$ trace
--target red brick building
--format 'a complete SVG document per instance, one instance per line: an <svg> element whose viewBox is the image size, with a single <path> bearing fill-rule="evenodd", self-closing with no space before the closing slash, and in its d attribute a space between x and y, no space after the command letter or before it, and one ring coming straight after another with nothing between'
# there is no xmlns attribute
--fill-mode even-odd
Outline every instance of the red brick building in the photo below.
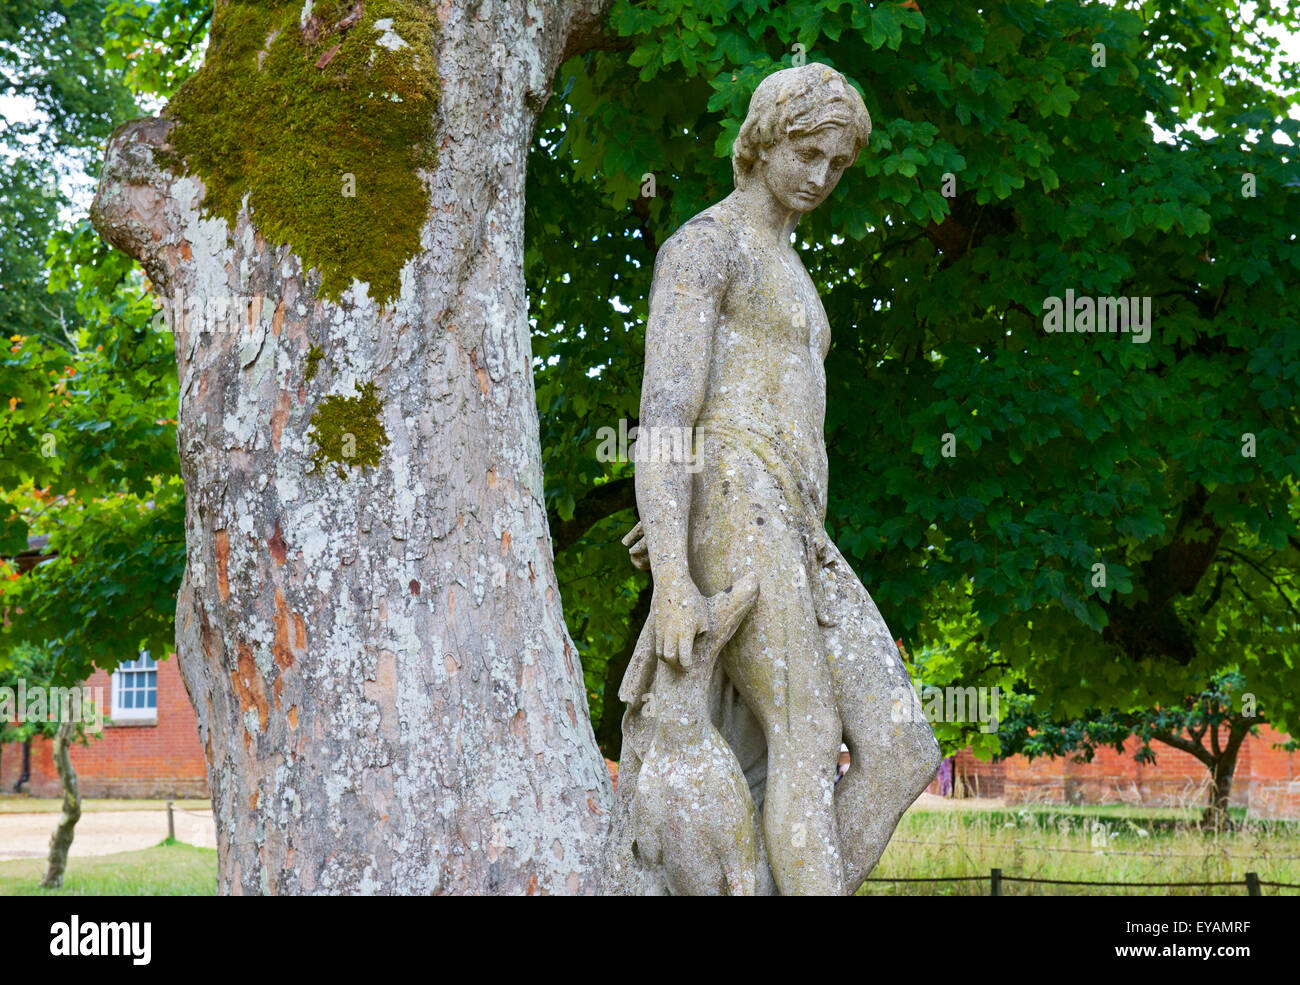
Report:
<svg viewBox="0 0 1300 985"><path fill-rule="evenodd" d="M71 755L83 797L156 798L207 798L209 794L204 753L200 743L195 716L180 675L176 656L154 662L145 655L120 668L113 675L98 671L85 683L102 696L100 707L104 723L102 731L85 746L74 746ZM61 797L61 788L48 739L36 739L31 746L29 779L21 789L41 797ZM0 747L0 782L8 793L23 772L24 757L22 745L10 743Z"/></svg>
<svg viewBox="0 0 1300 985"><path fill-rule="evenodd" d="M953 761L953 779L956 792L969 796L1004 797L1007 804L1092 804L1123 803L1150 806L1204 806L1208 799L1209 771L1190 755L1156 742L1151 745L1157 757L1156 765L1139 765L1131 755L1138 747L1137 739L1128 739L1123 755L1110 748L1098 750L1091 764L1075 763L1066 758L1028 760L1018 755L999 763L981 762L965 749ZM1287 737L1264 725L1257 736L1247 737L1240 750L1229 804L1246 808L1254 817L1300 819L1300 755L1272 748ZM930 786L931 793L940 793L938 780Z"/></svg>

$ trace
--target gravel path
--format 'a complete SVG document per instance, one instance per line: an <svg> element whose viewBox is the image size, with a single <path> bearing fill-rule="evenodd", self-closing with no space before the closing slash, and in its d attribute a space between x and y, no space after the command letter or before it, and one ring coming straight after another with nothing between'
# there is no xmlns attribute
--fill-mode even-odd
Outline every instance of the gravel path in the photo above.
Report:
<svg viewBox="0 0 1300 985"><path fill-rule="evenodd" d="M916 809L928 811L947 811L1003 809L1007 806L1004 798L959 798L945 797L923 792L910 809Z"/></svg>
<svg viewBox="0 0 1300 985"><path fill-rule="evenodd" d="M155 811L109 811L84 813L77 824L70 852L71 857L95 856L154 847L167 836L167 813L164 809ZM49 839L58 821L58 813L0 814L0 860L43 857L47 854ZM216 848L215 828L211 810L195 811L177 809L174 814L177 841L208 848Z"/></svg>

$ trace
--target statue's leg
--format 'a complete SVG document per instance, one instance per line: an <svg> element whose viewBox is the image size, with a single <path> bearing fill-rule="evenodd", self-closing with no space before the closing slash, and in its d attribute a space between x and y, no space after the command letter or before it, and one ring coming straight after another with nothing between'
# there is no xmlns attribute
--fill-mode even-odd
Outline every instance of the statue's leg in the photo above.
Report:
<svg viewBox="0 0 1300 985"><path fill-rule="evenodd" d="M772 874L782 895L835 895L842 892L841 865L832 790L841 732L829 670L816 644L817 626L810 605L802 606L779 596L771 579L770 601L765 605L760 587L760 600L723 654L725 665L743 700L753 708L768 738L768 765L762 817L763 837Z"/></svg>
<svg viewBox="0 0 1300 985"><path fill-rule="evenodd" d="M835 788L835 803L847 892L854 893L879 860L901 816L934 777L942 761L939 746L926 719L894 641L872 598L837 549L832 552L832 563L823 575L833 577L833 614L839 624L822 630L845 742L852 758L849 771Z"/></svg>
<svg viewBox="0 0 1300 985"><path fill-rule="evenodd" d="M782 895L836 895L844 891L832 791L841 733L833 686L808 585L802 539L779 506L784 502L772 476L735 462L731 474L735 495L700 510L702 497L697 496L692 518L692 569L701 592L713 594L751 571L759 578L758 600L721 655L726 674L762 725L768 744L767 776L762 814L764 840L773 877Z"/></svg>

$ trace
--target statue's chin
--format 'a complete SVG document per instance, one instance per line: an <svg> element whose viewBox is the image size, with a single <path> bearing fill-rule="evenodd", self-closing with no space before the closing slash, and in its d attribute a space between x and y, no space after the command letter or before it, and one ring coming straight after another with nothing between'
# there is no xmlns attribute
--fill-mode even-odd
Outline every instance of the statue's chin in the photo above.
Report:
<svg viewBox="0 0 1300 985"><path fill-rule="evenodd" d="M815 195L803 193L797 193L791 197L789 205L794 211L805 213L810 212L820 205L824 197Z"/></svg>

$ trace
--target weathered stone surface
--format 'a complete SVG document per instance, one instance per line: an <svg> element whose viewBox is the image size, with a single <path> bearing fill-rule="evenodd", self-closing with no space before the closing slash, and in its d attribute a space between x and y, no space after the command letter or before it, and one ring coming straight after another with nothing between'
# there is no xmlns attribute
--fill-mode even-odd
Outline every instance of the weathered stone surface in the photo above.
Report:
<svg viewBox="0 0 1300 985"><path fill-rule="evenodd" d="M629 535L634 563L650 566L655 584L651 612L619 694L627 702L619 788L603 869L603 890L618 893L848 894L854 892L879 858L899 818L937 771L940 750L923 714L893 714L892 697L908 679L890 633L864 586L826 534L825 358L831 340L828 317L790 239L800 217L824 202L867 141L871 123L860 97L837 71L812 64L775 73L758 86L732 152L736 191L683 225L658 252L650 303L636 476L641 525ZM729 591L747 602L732 632L719 633L718 612ZM853 763L843 780L834 782L841 741L849 747Z"/></svg>

